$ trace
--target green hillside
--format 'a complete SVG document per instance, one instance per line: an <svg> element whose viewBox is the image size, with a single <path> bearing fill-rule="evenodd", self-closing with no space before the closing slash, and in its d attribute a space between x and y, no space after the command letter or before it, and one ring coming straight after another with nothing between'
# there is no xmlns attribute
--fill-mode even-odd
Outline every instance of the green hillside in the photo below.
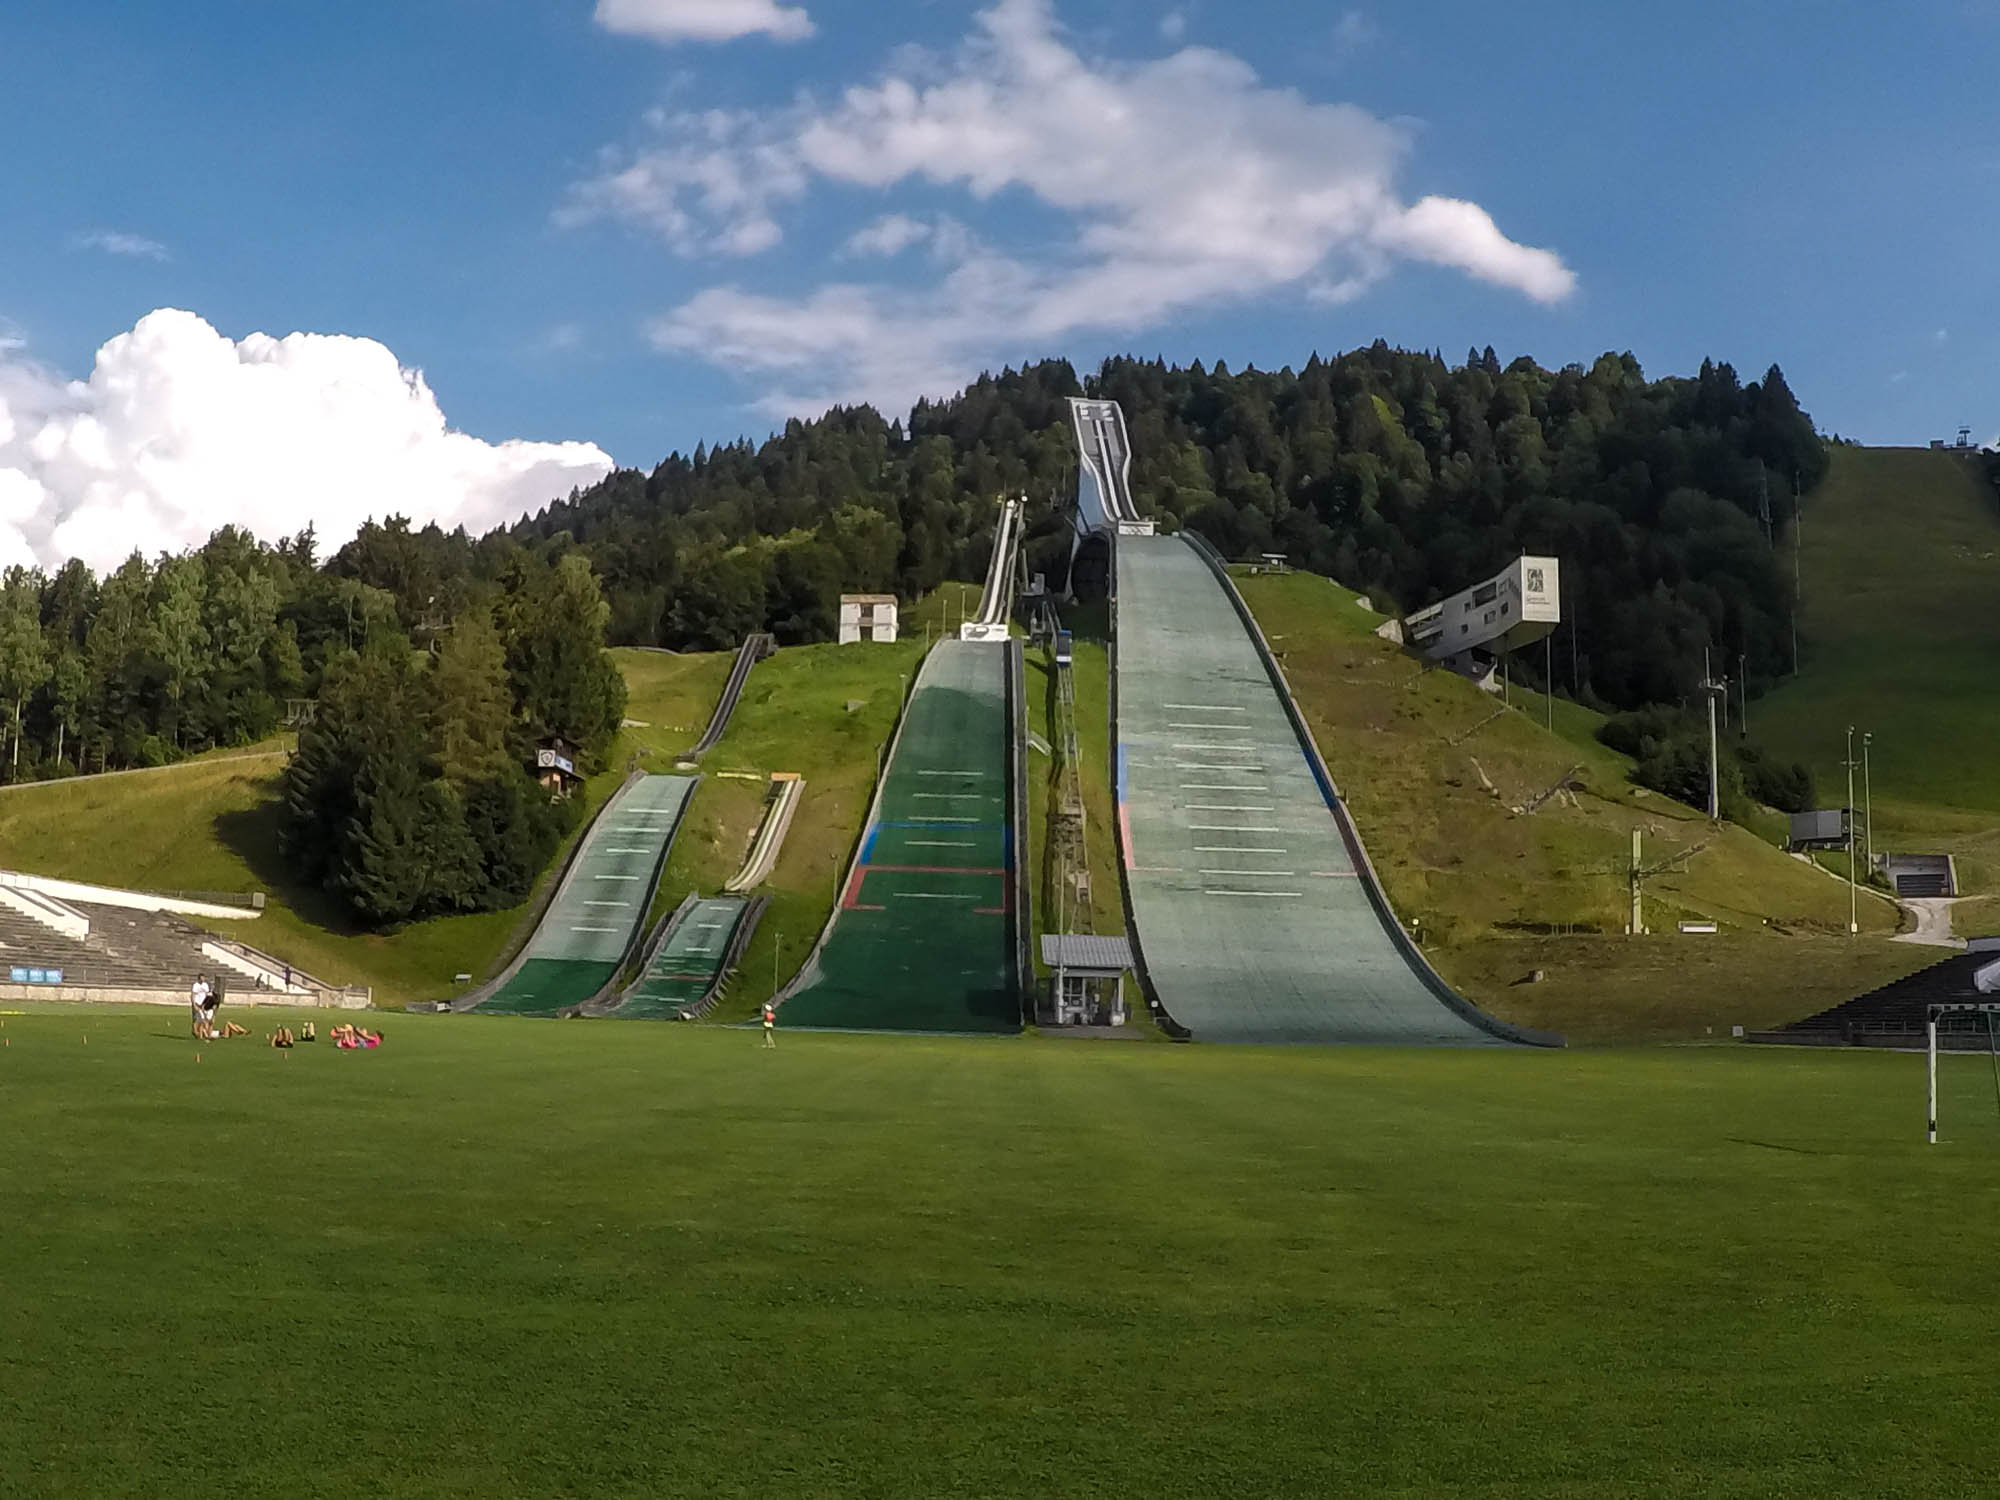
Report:
<svg viewBox="0 0 2000 1500"><path fill-rule="evenodd" d="M1937 952L1886 942L1898 919L1890 902L1864 895L1858 912L1865 935L1849 938L1847 886L1732 824L1710 825L1697 811L1629 783L1630 761L1595 742L1593 714L1559 703L1554 734L1544 727L1546 700L1517 694L1513 712L1452 672L1426 668L1372 632L1384 621L1326 578L1296 573L1238 581L1280 660L1401 918L1416 922L1434 963L1473 998L1507 1019L1564 1032L1577 1041L1688 1037L1782 1024L1934 960ZM1636 827L1647 864L1686 853L1686 863L1647 882L1645 920L1652 936L1626 938L1630 841ZM1551 798L1531 815L1514 812L1575 771L1576 796ZM1714 920L1716 936L1679 936L1680 920ZM1517 983L1536 969L1542 981Z"/></svg>
<svg viewBox="0 0 2000 1500"><path fill-rule="evenodd" d="M118 886L154 889L268 893L265 913L232 933L331 983L370 985L380 1006L451 994L455 973L490 974L528 936L535 909L532 902L508 911L426 920L386 933L363 931L332 898L293 879L277 849L278 789L286 747L275 745L252 756L225 753L154 772L33 784L0 792L0 867ZM774 906L745 965L769 988L773 940L784 935L779 968L797 967L830 906L839 871L855 839L899 700L898 685L948 619L962 618L978 590L954 583L909 609L905 640L894 646L817 646L782 650L753 673L728 735L702 764L707 776L690 811L660 896L669 906L694 885L712 892L736 870L751 835L769 770L800 770L811 784L770 887ZM732 653L613 652L630 689L626 724L606 755L606 770L585 784L586 813L603 803L634 763L664 770L703 730L729 672ZM738 1003L762 998L739 986Z"/></svg>
<svg viewBox="0 0 2000 1500"><path fill-rule="evenodd" d="M1836 448L1828 479L1806 499L1800 533L1802 673L1749 705L1752 739L1813 767L1822 805L1838 806L1845 795L1844 732L1847 725L1870 732L1876 849L1954 852L1965 884L1988 894L2000 890L2000 674L2000 509L1970 461L1949 452Z"/></svg>

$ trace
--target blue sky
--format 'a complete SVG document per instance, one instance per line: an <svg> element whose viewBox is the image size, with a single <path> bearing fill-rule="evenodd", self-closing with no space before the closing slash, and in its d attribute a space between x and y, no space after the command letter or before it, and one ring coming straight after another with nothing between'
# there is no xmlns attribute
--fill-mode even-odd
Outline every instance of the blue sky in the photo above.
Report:
<svg viewBox="0 0 2000 1500"><path fill-rule="evenodd" d="M2000 2L1919 0L1903 5L1316 5L1210 0L1027 0L899 5L769 0L398 0L346 5L18 0L0 12L0 506L0 554L107 553L106 530L171 547L228 518L276 535L308 516L329 533L388 506L481 524L615 460L633 466L847 398L897 406L1005 361L1128 352L1272 366L1379 338L1459 356L1473 343L1555 364L1628 348L1656 375L1727 357L1751 377L1775 359L1823 427L1874 442L1920 442L1963 423L1996 434L2000 222ZM326 485L275 502L255 478L276 450L325 454ZM346 341L236 342L298 332L374 340L429 383L419 397L398 387L381 352ZM83 389L101 347L138 327ZM141 319L180 308L208 325Z"/></svg>

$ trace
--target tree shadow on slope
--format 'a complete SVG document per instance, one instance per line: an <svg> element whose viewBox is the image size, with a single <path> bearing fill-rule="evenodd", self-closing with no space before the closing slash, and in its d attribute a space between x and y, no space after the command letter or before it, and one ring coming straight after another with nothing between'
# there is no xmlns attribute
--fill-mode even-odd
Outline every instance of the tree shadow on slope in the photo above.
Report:
<svg viewBox="0 0 2000 1500"><path fill-rule="evenodd" d="M304 922L336 936L351 937L374 933L343 902L322 888L301 879L284 856L279 841L281 802L274 796L252 807L224 812L215 818L215 833L222 844L245 863L262 888Z"/></svg>

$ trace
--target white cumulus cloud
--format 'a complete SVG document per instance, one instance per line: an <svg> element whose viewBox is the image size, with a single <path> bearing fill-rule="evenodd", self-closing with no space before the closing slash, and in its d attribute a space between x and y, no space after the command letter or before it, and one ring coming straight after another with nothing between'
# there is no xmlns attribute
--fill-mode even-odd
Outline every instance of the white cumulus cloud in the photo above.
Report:
<svg viewBox="0 0 2000 1500"><path fill-rule="evenodd" d="M612 33L637 36L668 44L686 41L721 42L761 33L779 41L797 41L813 36L815 28L805 8L777 4L775 0L597 0L595 22Z"/></svg>
<svg viewBox="0 0 2000 1500"><path fill-rule="evenodd" d="M1397 188L1414 144L1406 128L1356 107L1265 84L1243 59L1199 45L1141 61L1086 57L1063 32L1048 0L996 0L948 57L901 49L872 82L770 110L655 115L649 141L609 155L598 175L576 186L561 215L567 223L605 216L643 227L680 252L766 249L781 237L783 215L818 182L879 194L903 188L961 192L980 204L1017 194L1061 227L1031 258L956 237L934 284L834 282L785 298L738 286L709 287L653 323L650 334L660 348L692 354L767 385L760 406L773 413L866 399L894 410L918 394L936 394L1001 361L1062 351L1082 334L1136 334L1192 310L1288 291L1324 304L1352 301L1406 261L1445 267L1550 304L1570 296L1576 278L1557 253L1511 240L1479 204L1444 196L1408 200ZM907 248L915 219L891 211L843 242L846 254Z"/></svg>
<svg viewBox="0 0 2000 1500"><path fill-rule="evenodd" d="M223 524L236 524L268 540L313 526L326 549L343 544L365 519L397 514L478 531L517 517L609 472L612 459L592 443L490 442L451 430L427 382L378 341L308 332L230 340L193 313L162 308L100 347L89 378L67 381L15 352L0 359L0 564L37 563L50 568L75 555L100 570L113 567L135 548L149 554L197 545Z"/></svg>

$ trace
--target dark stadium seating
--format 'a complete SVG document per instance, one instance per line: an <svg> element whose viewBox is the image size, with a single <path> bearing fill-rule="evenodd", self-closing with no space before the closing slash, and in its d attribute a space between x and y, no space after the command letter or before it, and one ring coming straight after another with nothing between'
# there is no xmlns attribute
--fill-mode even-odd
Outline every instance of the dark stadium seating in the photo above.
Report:
<svg viewBox="0 0 2000 1500"><path fill-rule="evenodd" d="M1925 1024L1933 1004L2000 1004L2000 994L1977 990L1975 976L2000 964L2000 941L1976 938L1972 949L1777 1030L1748 1035L1750 1041L1814 1045L1921 1046L1925 1040ZM1940 1046L1987 1047L1985 1019L1974 1012L1946 1016L1940 1024Z"/></svg>

